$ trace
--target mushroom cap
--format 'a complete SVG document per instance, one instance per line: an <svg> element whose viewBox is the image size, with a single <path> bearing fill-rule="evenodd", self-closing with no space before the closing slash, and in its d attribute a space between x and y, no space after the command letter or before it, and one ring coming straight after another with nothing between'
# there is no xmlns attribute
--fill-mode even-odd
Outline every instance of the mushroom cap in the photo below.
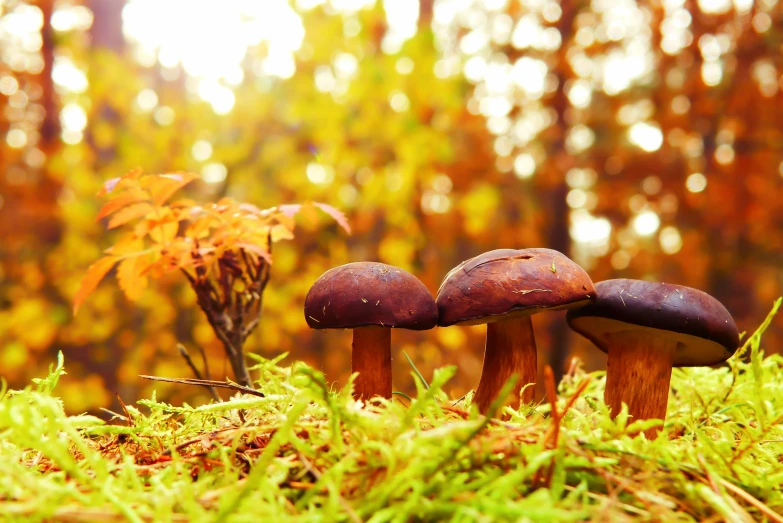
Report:
<svg viewBox="0 0 783 523"><path fill-rule="evenodd" d="M432 329L437 323L437 309L432 295L422 282L409 273L399 268L377 262L356 262L333 268L324 273L312 286L306 297L304 311L308 326L315 329L352 328L367 326L378 326L416 330Z"/></svg>
<svg viewBox="0 0 783 523"><path fill-rule="evenodd" d="M595 295L593 283L583 268L558 251L540 248L518 249L501 249L490 251L463 262L449 272L441 284L436 301L438 307L440 327L457 324L470 325L495 322L514 316L527 316L546 310L569 308L589 303Z"/></svg>
<svg viewBox="0 0 783 523"><path fill-rule="evenodd" d="M686 286L629 279L616 279L599 282L596 286L597 297L595 302L578 310L568 311L567 320L571 328L591 341L602 351L608 352L607 335L614 332L634 330L645 336L662 336L677 342L673 365L679 367L715 365L724 361L734 354L739 344L739 334L733 317L721 303L707 293Z"/></svg>

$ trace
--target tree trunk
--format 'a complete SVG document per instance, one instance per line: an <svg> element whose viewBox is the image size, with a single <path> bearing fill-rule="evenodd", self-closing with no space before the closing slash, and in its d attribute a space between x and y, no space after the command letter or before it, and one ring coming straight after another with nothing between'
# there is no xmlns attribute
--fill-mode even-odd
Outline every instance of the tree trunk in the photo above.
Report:
<svg viewBox="0 0 783 523"><path fill-rule="evenodd" d="M552 100L552 106L557 113L557 137L551 147L549 165L554 171L552 179L557 181L549 189L551 200L549 208L550 224L547 246L570 257L571 243L569 228L569 208L566 202L566 197L569 190L565 180L566 171L573 165L573 160L565 151L565 140L568 129L565 117L569 104L565 90L565 83L569 76L568 64L566 56L567 44L571 34L575 17L579 9L571 3L564 3L562 15L557 27L561 34L562 42L555 71L558 81L558 86ZM564 374L569 345L570 331L559 322L552 322L550 326L550 350L548 354L548 363L552 368L557 382Z"/></svg>

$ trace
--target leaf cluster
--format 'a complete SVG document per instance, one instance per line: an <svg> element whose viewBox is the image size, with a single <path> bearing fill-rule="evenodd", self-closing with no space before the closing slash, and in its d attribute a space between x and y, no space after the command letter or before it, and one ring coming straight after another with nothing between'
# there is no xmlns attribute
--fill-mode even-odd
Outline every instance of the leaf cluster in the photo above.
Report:
<svg viewBox="0 0 783 523"><path fill-rule="evenodd" d="M232 288L225 290L240 293L253 288L253 283L264 277L262 271L272 263L271 252L273 242L294 238L294 216L304 208L299 204L282 205L262 210L249 203L241 203L226 197L214 203L200 204L190 199L169 200L179 190L200 177L196 174L184 172L169 174L148 175L137 169L123 176L106 181L99 195L109 199L99 211L98 218L107 220L109 229L123 228L123 233L101 258L90 266L73 301L74 313L110 270L116 266L119 284L128 299L137 300L148 284L149 278L158 279L171 272L182 271L191 283L228 274L235 276ZM309 204L328 213L349 233L350 228L344 215L333 207L318 202Z"/></svg>

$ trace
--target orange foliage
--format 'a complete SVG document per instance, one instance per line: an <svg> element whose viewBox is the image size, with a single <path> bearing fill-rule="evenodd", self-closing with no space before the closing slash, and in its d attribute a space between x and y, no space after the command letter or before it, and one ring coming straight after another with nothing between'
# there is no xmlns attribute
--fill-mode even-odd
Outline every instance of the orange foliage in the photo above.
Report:
<svg viewBox="0 0 783 523"><path fill-rule="evenodd" d="M249 386L250 380L243 356L243 343L256 327L261 313L262 296L269 278L272 243L293 238L294 216L305 208L299 204L290 204L262 210L253 205L224 197L217 202L200 205L188 199L166 203L176 192L200 177L191 173L145 175L138 168L121 177L107 180L98 195L110 198L98 213L99 218L109 218L108 229L124 226L127 230L101 258L90 266L73 300L74 314L107 273L116 265L119 285L128 299L134 301L139 299L148 282L148 275L158 280L170 272L182 272L197 295L198 302L214 331L223 344L238 381ZM346 217L337 208L316 201L312 206L325 212L351 233Z"/></svg>

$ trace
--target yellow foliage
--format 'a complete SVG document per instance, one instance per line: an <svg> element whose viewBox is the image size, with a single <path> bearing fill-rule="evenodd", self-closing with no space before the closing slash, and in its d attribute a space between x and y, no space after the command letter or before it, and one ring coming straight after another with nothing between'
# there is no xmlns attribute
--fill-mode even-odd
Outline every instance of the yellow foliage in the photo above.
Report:
<svg viewBox="0 0 783 523"><path fill-rule="evenodd" d="M540 98L520 100L508 117L510 125L540 113L553 122L538 138L506 155L496 153L497 137L487 130L476 86L455 75L434 74L450 61L436 46L431 31L421 30L391 56L380 50L386 22L381 8L364 9L349 18L361 31L345 35L346 19L317 8L301 12L306 35L293 77L282 81L248 72L234 89L235 109L218 117L207 103L191 100L192 79L161 80L159 70L141 66L127 56L89 48L84 34L59 34L57 57L68 57L89 76L87 92L55 97L59 103L78 101L89 114L82 142L49 147L44 168L27 168L23 153L0 140L1 172L22 165L30 179L57 183L50 205L57 230L31 247L31 235L4 243L0 288L0 372L18 382L40 374L59 349L78 353L84 365L68 378L81 384L91 372L101 372L103 380L86 381L88 387L125 387L141 394L152 385L138 383L137 373L168 372L179 377L189 375L171 342L204 346L217 374L223 362L219 343L198 310L192 290L154 254L118 259L157 245L175 244L167 260L184 264L177 210L225 198L266 209L292 201L319 201L345 210L356 232L348 241L331 220L299 220L295 246L277 243L259 331L248 340L248 350L274 354L287 351L324 369L330 378L342 383L350 370L345 334L323 335L308 332L300 310L310 285L327 268L350 261L381 260L414 271L434 293L444 274L460 261L491 248L553 246L551 239L568 242L569 207L553 213L551 193L573 166L593 169L599 181L581 188L593 214L610 216L613 239L594 269L595 280L613 276L611 257L634 215L627 201L641 190L647 208L660 213L661 226L680 226L683 247L676 257L660 254L658 232L628 248L635 256L621 276L654 276L707 289L713 284L734 297L738 288L763 301L782 292L778 263L783 241L766 232L775 231L780 190L777 152L756 154L760 141L776 135L780 98L753 96L755 85L739 83L721 113L717 91L706 89L699 79L700 67L683 69L681 60L659 54L660 78L687 77L688 92L677 93L668 81L607 96L594 89L591 105L554 117L553 97L572 87L570 64L561 57L575 45L565 39L557 52L524 51L552 67L546 82L561 74L567 80ZM436 363L475 362L481 355L484 327L447 328L404 341L426 377ZM156 173L226 173L226 180L194 181L184 188L191 201L169 203L166 215L152 214L186 179L174 177L141 198L128 192L126 200L94 198L104 182L139 166ZM627 128L616 123L617 109L656 101L650 122L660 126L666 140L659 152L643 154L627 144ZM350 53L358 61L355 76L334 92L320 92L313 79L317 68L332 68L336 52ZM66 313L74 297L82 301L90 287L79 289L79 281L110 244L117 263L106 259L91 273L91 285L115 268L120 285L98 285L75 318ZM593 150L574 155L564 154L561 126L587 125L599 130ZM39 183L30 181L16 188L0 180L4 217L17 195L38 192ZM521 181L513 173L514 156L523 149L537 159L535 176ZM91 409L107 405L111 397L72 386L65 391ZM719 130L726 128L720 139L737 145L733 165L717 165L713 160ZM274 240L291 239L294 220L282 214L271 227ZM689 193L684 184L690 172L703 172L710 180L705 192ZM143 89L154 89L159 102L153 110L141 111L135 101ZM677 131L705 146L703 155L682 155L689 147L676 145ZM213 152L207 161L195 160L191 150L197 139L209 142ZM758 52L772 33L758 34L751 28L744 48ZM675 93L692 100L690 112L683 115L670 111ZM264 245L265 230L243 231L247 245ZM454 383L466 391L476 370L462 368ZM622 43L613 41L590 48L599 60ZM190 238L210 238L214 225L205 219ZM655 175L663 187L657 192L643 192L644 178ZM394 94L404 94L410 107L399 112L389 104ZM248 50L248 64L265 59L267 50L262 46ZM518 52L492 42L493 61ZM49 355L21 358L18 343ZM412 73L402 74L397 68L403 58L415 64ZM565 225L565 238L551 234L558 216ZM517 20L527 9L515 2L508 15ZM426 339L423 351L435 359L417 359L415 348ZM693 26L694 42L713 25ZM437 208L422 204L434 194L444 206ZM12 108L1 98L0 122ZM440 174L449 180L446 189L433 183ZM395 383L410 390L406 372ZM726 68L725 80L745 76ZM90 363L108 354L111 365ZM223 242L237 242L237 236L226 234ZM742 61L726 54L726 65ZM26 224L15 221L9 232Z"/></svg>

